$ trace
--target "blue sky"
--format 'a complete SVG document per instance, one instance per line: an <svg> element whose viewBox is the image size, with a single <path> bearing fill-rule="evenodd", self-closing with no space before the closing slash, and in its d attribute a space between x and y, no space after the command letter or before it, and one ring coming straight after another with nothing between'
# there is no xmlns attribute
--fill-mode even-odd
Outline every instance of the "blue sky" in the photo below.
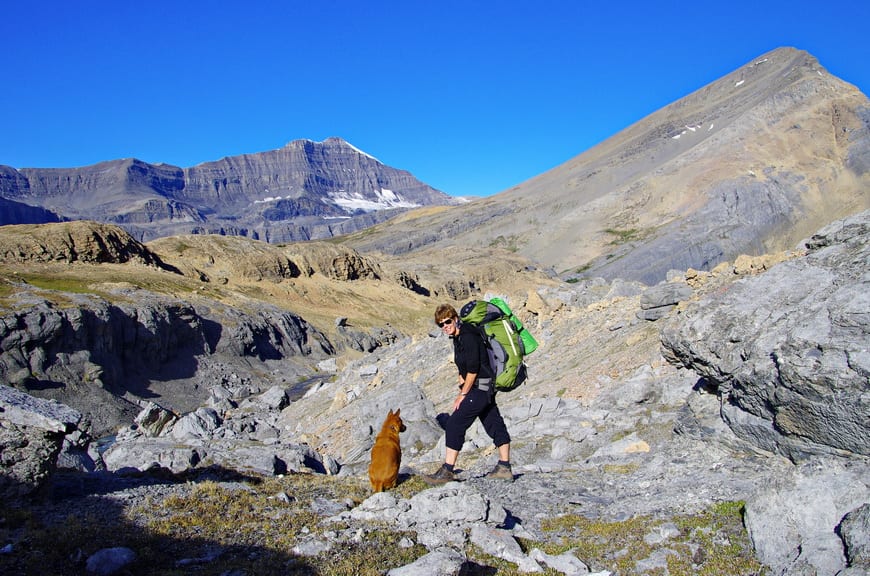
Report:
<svg viewBox="0 0 870 576"><path fill-rule="evenodd" d="M829 72L859 87L866 95L870 89L870 1L632 2L442 0L438 2L325 0L266 2L187 1L51 0L39 2L7 2L0 19L0 164L16 167L70 167L129 157L187 167L228 156L277 149L292 140L338 136L390 166L406 170L427 183L454 196L495 194L559 165L642 118L779 46L791 46L811 52Z"/></svg>

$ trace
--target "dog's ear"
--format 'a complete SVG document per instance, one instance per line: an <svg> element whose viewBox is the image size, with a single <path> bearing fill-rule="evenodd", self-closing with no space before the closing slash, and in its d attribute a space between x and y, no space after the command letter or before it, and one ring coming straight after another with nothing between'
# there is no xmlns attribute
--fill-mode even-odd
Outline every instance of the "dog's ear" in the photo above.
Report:
<svg viewBox="0 0 870 576"><path fill-rule="evenodd" d="M400 410L402 409L398 408L400 409L396 409L394 415L398 417L400 414Z"/></svg>

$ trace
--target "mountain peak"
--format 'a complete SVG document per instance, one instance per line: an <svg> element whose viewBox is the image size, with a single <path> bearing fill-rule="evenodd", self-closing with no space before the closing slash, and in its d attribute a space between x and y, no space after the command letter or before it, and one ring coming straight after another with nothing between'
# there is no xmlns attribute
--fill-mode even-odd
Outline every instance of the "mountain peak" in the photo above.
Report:
<svg viewBox="0 0 870 576"><path fill-rule="evenodd" d="M284 148L296 149L317 148L343 148L351 150L376 162L381 163L377 158L367 153L343 139L335 136L331 136L319 142L308 139L299 139L291 141L285 144Z"/></svg>
<svg viewBox="0 0 870 576"><path fill-rule="evenodd" d="M810 53L786 46L772 50L653 113L565 163L497 195L438 214L422 215L349 240L356 249L390 252L473 245L506 247L569 279L583 277L624 278L654 284L664 279L670 269L709 270L742 254L752 255L788 249L829 221L870 207L870 101L855 87L829 74Z"/></svg>

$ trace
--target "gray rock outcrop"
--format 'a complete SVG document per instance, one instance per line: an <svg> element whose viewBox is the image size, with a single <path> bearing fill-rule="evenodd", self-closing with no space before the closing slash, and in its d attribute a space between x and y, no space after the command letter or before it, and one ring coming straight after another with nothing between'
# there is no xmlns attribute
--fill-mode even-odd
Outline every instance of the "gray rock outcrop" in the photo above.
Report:
<svg viewBox="0 0 870 576"><path fill-rule="evenodd" d="M0 380L37 395L48 394L86 414L97 434L109 432L132 419L140 410L139 400L161 396L165 407L182 412L194 409L205 402L208 389L212 386L250 372L252 363L268 370L268 363L283 361L285 379L294 373L288 361L298 360L297 372L306 374L308 361L318 361L335 351L326 337L300 317L274 307L261 306L256 313L214 305L202 310L188 303L140 290L133 290L115 303L94 295L72 295L74 305L61 308L40 300L22 309L7 311L0 319Z"/></svg>
<svg viewBox="0 0 870 576"><path fill-rule="evenodd" d="M870 312L870 279L867 275L867 264L870 259L870 211L827 226L807 242L808 256L780 263L761 275L736 282L725 292L690 305L662 333L663 352L671 360L695 371L714 387L721 400L722 417L736 434L765 450L781 453L796 461L814 454L850 454L870 456L870 399L867 394L870 377Z"/></svg>
<svg viewBox="0 0 870 576"><path fill-rule="evenodd" d="M766 565L775 568L775 573L794 575L812 573L823 575L835 575L848 566L861 567L861 545L853 540L861 531L845 532L842 527L847 518L859 518L862 510L870 501L870 488L867 463L852 463L830 459L820 459L797 467L790 474L780 477L771 477L765 485L761 486L747 499L745 523L758 558ZM847 562L847 549L856 558Z"/></svg>
<svg viewBox="0 0 870 576"><path fill-rule="evenodd" d="M692 288L686 284L681 282L668 282L659 284L643 292L640 301L641 310L637 314L638 318L651 321L657 320L665 316L681 301L688 299L693 293Z"/></svg>
<svg viewBox="0 0 870 576"><path fill-rule="evenodd" d="M332 458L322 455L307 445L282 442L277 424L277 415L289 400L289 389L275 386L257 395L252 395L243 387L236 388L236 395L219 385L212 389L211 398L221 397L223 409L220 413L215 408L204 406L179 417L151 402L136 416L134 425L121 429L113 442L102 454L102 461L109 471L165 469L173 473L180 473L204 464L221 466L226 469L270 476L305 471L329 474L338 473L338 465Z"/></svg>
<svg viewBox="0 0 870 576"><path fill-rule="evenodd" d="M57 458L61 451L65 436L74 432L82 420L81 414L62 404L34 397L0 383L0 463L2 467L0 474L0 499L14 499L34 493L42 487L56 467Z"/></svg>
<svg viewBox="0 0 870 576"><path fill-rule="evenodd" d="M839 526L845 545L845 550L850 566L856 570L865 570L870 572L870 504L865 503L845 516Z"/></svg>

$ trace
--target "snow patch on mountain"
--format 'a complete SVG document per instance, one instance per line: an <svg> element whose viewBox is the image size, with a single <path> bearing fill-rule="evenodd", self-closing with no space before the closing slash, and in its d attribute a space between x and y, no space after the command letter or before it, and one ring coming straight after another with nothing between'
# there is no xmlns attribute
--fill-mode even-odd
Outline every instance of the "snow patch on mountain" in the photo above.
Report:
<svg viewBox="0 0 870 576"><path fill-rule="evenodd" d="M344 143L352 149L358 153L380 163L378 159L371 155L363 151L349 143L345 141Z"/></svg>
<svg viewBox="0 0 870 576"><path fill-rule="evenodd" d="M397 208L413 208L420 207L421 204L406 201L391 190L386 189L382 189L374 192L374 197L356 192L352 193L339 192L330 194L331 201L343 209L348 212L362 211L367 212Z"/></svg>
<svg viewBox="0 0 870 576"><path fill-rule="evenodd" d="M282 200L282 196L270 197L272 196L268 196L261 200L254 200L253 203L256 204L272 202L274 202ZM291 197L287 196L288 200Z"/></svg>

